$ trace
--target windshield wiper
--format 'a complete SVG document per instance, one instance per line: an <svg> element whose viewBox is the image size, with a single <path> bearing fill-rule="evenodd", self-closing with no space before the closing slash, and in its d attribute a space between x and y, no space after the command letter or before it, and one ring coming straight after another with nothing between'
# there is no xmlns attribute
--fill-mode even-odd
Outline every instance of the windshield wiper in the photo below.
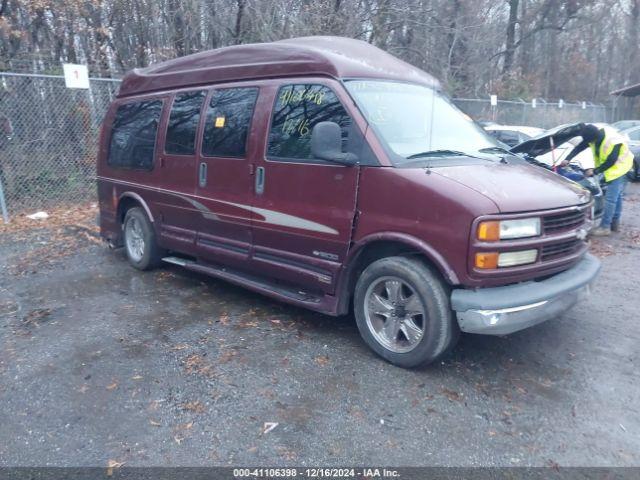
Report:
<svg viewBox="0 0 640 480"><path fill-rule="evenodd" d="M442 149L438 149L436 150L427 151L409 155L411 156L405 157L408 159L413 159L426 157L449 156L463 156L473 158L479 158L464 152L454 150Z"/></svg>

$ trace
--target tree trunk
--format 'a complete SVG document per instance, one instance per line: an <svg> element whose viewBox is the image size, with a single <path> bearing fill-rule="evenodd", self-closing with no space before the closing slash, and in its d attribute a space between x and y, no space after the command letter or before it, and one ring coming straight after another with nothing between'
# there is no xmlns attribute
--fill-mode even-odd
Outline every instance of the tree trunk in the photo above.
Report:
<svg viewBox="0 0 640 480"><path fill-rule="evenodd" d="M238 8L236 16L234 35L234 43L239 45L242 41L242 26L246 5L246 0L237 0L237 6Z"/></svg>
<svg viewBox="0 0 640 480"><path fill-rule="evenodd" d="M627 41L627 48L628 70L626 79L629 84L640 82L640 59L638 58L639 36L638 28L640 30L640 0L631 0L631 8L630 17L628 22Z"/></svg>
<svg viewBox="0 0 640 480"><path fill-rule="evenodd" d="M509 17L506 34L506 42L505 53L503 63L503 75L509 74L513 66L516 47L516 25L518 21L518 10L519 0L508 0L509 6Z"/></svg>
<svg viewBox="0 0 640 480"><path fill-rule="evenodd" d="M186 54L185 43L185 26L181 4L181 2L176 0L169 0L169 14L172 19L173 17L172 42L177 57L183 56Z"/></svg>

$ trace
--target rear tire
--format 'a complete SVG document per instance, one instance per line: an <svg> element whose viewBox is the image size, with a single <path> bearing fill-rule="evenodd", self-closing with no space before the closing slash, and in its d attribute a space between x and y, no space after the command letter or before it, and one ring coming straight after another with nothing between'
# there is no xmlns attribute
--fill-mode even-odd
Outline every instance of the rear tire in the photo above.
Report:
<svg viewBox="0 0 640 480"><path fill-rule="evenodd" d="M401 367L410 368L436 361L453 348L457 342L460 332L450 307L448 287L437 272L418 259L397 256L380 259L368 266L361 275L356 285L354 299L354 310L357 324L362 337L369 347L386 360Z"/></svg>
<svg viewBox="0 0 640 480"><path fill-rule="evenodd" d="M139 207L133 207L126 212L125 218L123 224L123 229L124 245L128 261L134 267L140 270L148 270L156 267L160 264L164 251L157 245L155 231L144 210Z"/></svg>

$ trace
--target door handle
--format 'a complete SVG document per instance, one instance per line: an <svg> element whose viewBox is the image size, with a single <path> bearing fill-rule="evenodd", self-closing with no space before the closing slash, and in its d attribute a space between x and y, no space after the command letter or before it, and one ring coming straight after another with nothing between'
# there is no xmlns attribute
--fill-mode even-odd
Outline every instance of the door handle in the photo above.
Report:
<svg viewBox="0 0 640 480"><path fill-rule="evenodd" d="M265 171L264 167L257 167L256 171L255 188L255 193L258 195L262 195L264 191L265 177Z"/></svg>
<svg viewBox="0 0 640 480"><path fill-rule="evenodd" d="M199 186L201 187L205 187L207 183L207 164L203 162L201 162L199 168Z"/></svg>

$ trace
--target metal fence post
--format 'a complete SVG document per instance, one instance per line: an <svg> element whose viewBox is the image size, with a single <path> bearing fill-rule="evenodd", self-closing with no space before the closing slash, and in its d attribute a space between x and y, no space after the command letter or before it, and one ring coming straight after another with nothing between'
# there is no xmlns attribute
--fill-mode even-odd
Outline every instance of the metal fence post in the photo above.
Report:
<svg viewBox="0 0 640 480"><path fill-rule="evenodd" d="M4 223L7 224L9 223L9 217L5 199L1 176L0 178L0 206L3 218Z"/></svg>

